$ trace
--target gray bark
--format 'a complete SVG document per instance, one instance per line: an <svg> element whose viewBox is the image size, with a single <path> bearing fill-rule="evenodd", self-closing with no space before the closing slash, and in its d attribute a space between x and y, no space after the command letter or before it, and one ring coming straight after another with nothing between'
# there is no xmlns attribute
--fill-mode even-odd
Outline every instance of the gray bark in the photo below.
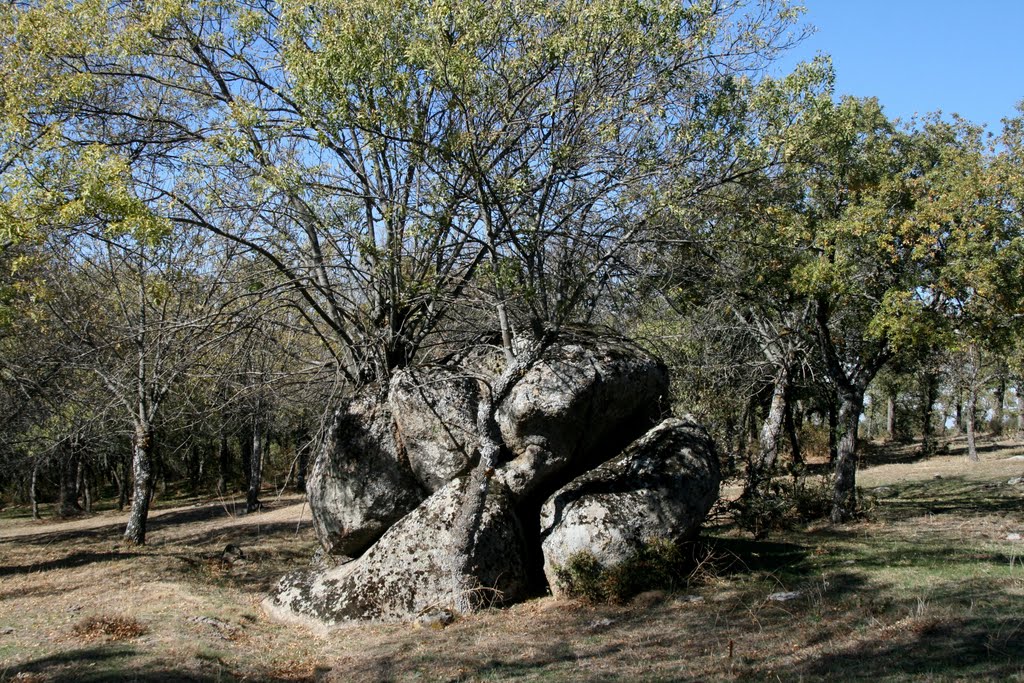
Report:
<svg viewBox="0 0 1024 683"><path fill-rule="evenodd" d="M252 432L252 445L248 483L247 502L246 510L248 514L259 509L262 505L259 499L259 495L262 483L262 474L264 451L264 441L260 425L254 425Z"/></svg>
<svg viewBox="0 0 1024 683"><path fill-rule="evenodd" d="M759 448L756 456L749 465L746 487L744 496L749 499L756 500L764 494L763 487L771 478L778 456L779 444L783 429L786 411L786 398L789 386L789 369L784 367L779 369L775 381L768 414L762 425L759 437Z"/></svg>
<svg viewBox="0 0 1024 683"><path fill-rule="evenodd" d="M993 408L993 415L991 432L995 436L999 436L1003 433L1004 410L1004 402L1006 391L1006 376L1001 368L999 374L997 388L996 386Z"/></svg>
<svg viewBox="0 0 1024 683"><path fill-rule="evenodd" d="M123 538L130 544L144 545L152 484L152 456L154 432L150 425L144 423L136 425L133 446L132 472L133 476L133 492L128 523Z"/></svg>
<svg viewBox="0 0 1024 683"><path fill-rule="evenodd" d="M891 442L896 439L896 396L890 395L887 398L886 429L886 439Z"/></svg>
<svg viewBox="0 0 1024 683"><path fill-rule="evenodd" d="M856 479L857 459L856 444L860 416L863 411L864 392L856 388L840 393L837 420L838 427L833 496L833 505L831 513L832 523L840 523L852 519L856 512Z"/></svg>
<svg viewBox="0 0 1024 683"><path fill-rule="evenodd" d="M39 459L38 455L33 458L33 465L31 474L30 493L30 499L32 510L32 519L40 519L38 499L38 481Z"/></svg>
<svg viewBox="0 0 1024 683"><path fill-rule="evenodd" d="M968 450L968 459L972 462L979 462L979 457L976 442L976 422L977 392L973 385L968 390L965 408L966 416L966 426Z"/></svg>
<svg viewBox="0 0 1024 683"><path fill-rule="evenodd" d="M923 376L922 409L922 448L925 454L930 454L934 452L935 446L934 432L932 422L933 407L937 398L938 382L937 376L933 372L928 372Z"/></svg>
<svg viewBox="0 0 1024 683"><path fill-rule="evenodd" d="M474 607L473 600L479 587L475 583L470 566L474 552L474 545L484 509L490 480L499 464L502 436L496 417L497 409L515 385L540 357L544 347L543 342L533 342L510 363L494 384L482 393L477 412L477 429L479 433L479 460L471 472L459 513L452 531L450 554L453 604L460 612L470 612Z"/></svg>

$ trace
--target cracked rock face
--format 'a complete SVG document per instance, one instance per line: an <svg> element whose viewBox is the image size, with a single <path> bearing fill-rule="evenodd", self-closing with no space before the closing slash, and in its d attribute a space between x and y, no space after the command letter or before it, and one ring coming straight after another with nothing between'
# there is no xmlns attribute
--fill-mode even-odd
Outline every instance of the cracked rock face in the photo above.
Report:
<svg viewBox="0 0 1024 683"><path fill-rule="evenodd" d="M308 479L307 490L315 530L326 552L339 556L357 556L367 549L395 523L420 503L427 495L415 478L407 462L400 458L395 444L393 419L390 410L368 393L355 396L349 405L338 412L324 447L315 461Z"/></svg>
<svg viewBox="0 0 1024 683"><path fill-rule="evenodd" d="M479 399L479 388L476 379L463 369L442 366L432 366L421 369L403 369L396 373L390 384L388 403L394 419L399 449L403 450L413 473L419 483L432 494L454 478L467 472L480 442L476 432L476 416Z"/></svg>
<svg viewBox="0 0 1024 683"><path fill-rule="evenodd" d="M286 575L263 605L270 615L282 620L312 625L329 626L352 620L400 621L412 618L427 610L451 605L453 578L451 558L452 528L458 515L468 478L464 477L450 482L394 526L361 557L348 563L323 570L301 571ZM497 483L492 482L476 537L475 551L470 559L478 589L473 601L486 604L514 601L525 597L527 586L526 572L522 559L526 553L523 536L508 493Z"/></svg>
<svg viewBox="0 0 1024 683"><path fill-rule="evenodd" d="M681 541L693 538L718 496L720 479L719 464L713 443L705 431L694 423L677 419L667 419L634 442L618 456L574 480L551 496L541 508L541 534L545 574L554 595L559 593L554 567L564 565L575 553L587 551L607 569L627 560L641 543L654 539Z"/></svg>
<svg viewBox="0 0 1024 683"><path fill-rule="evenodd" d="M522 496L541 489L562 471L595 466L615 452L608 452L608 445L619 442L623 445L656 422L669 391L667 369L659 360L622 339L589 339L584 342L555 345L546 350L539 362L526 373L499 407L496 416L503 440L514 458L500 470L499 476L515 495Z"/></svg>

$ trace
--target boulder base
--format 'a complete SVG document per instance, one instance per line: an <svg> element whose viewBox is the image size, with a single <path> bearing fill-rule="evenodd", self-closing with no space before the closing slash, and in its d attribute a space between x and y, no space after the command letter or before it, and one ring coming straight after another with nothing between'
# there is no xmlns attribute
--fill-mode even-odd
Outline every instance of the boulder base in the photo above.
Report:
<svg viewBox="0 0 1024 683"><path fill-rule="evenodd" d="M324 570L295 572L282 579L271 597L263 602L267 612L278 619L327 626L353 620L392 621L412 620L431 609L447 608L458 603L454 594L452 543L451 530L459 513L468 478L464 477L449 483L394 526L361 557L351 562ZM477 588L470 602L483 605L518 600L526 596L525 543L508 492L492 481L476 536L475 551L470 559Z"/></svg>

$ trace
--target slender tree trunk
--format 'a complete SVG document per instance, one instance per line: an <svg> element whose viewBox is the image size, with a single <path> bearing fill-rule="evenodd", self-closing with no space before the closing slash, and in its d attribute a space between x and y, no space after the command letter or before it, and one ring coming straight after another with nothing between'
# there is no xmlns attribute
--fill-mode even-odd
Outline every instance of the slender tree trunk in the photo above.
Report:
<svg viewBox="0 0 1024 683"><path fill-rule="evenodd" d="M966 425L968 449L968 459L972 462L978 462L979 460L976 443L976 414L977 392L972 384L968 389L965 409L966 411Z"/></svg>
<svg viewBox="0 0 1024 683"><path fill-rule="evenodd" d="M82 496L84 509L86 513L92 513L93 500L91 486L90 467L80 458L79 467L79 490Z"/></svg>
<svg viewBox="0 0 1024 683"><path fill-rule="evenodd" d="M128 502L129 475L128 468L128 460L122 455L118 457L118 461L114 467L120 469L120 476L116 477L118 488L118 510L123 511Z"/></svg>
<svg viewBox="0 0 1024 683"><path fill-rule="evenodd" d="M800 432L803 421L803 414L802 409L798 402L793 402L790 397L786 402L785 425L790 444L792 462L796 466L803 466L802 450L802 446L800 438Z"/></svg>
<svg viewBox="0 0 1024 683"><path fill-rule="evenodd" d="M993 416L991 430L992 436L1001 436L1003 432L1004 410L1004 402L1006 391L1006 379L1004 371L1000 370L998 378L998 383L995 392L993 407Z"/></svg>
<svg viewBox="0 0 1024 683"><path fill-rule="evenodd" d="M300 492L306 493L306 482L308 470L309 452L309 438L306 430L302 429L296 434L295 443L297 462L296 489Z"/></svg>
<svg viewBox="0 0 1024 683"><path fill-rule="evenodd" d="M77 448L73 444L70 448L70 454L65 457L61 463L58 514L61 518L71 516L82 510L78 501L78 474L79 454Z"/></svg>
<svg viewBox="0 0 1024 683"><path fill-rule="evenodd" d="M241 481L244 488L247 489L251 477L253 441L254 437L250 428L246 427L241 432L239 436L240 451L241 469L242 474Z"/></svg>
<svg viewBox="0 0 1024 683"><path fill-rule="evenodd" d="M220 435L219 444L218 460L219 466L219 474L216 486L217 493L222 496L226 494L231 475L230 467L231 463L231 454L228 445L227 435L222 431Z"/></svg>
<svg viewBox="0 0 1024 683"><path fill-rule="evenodd" d="M502 441L495 414L498 407L524 373L538 360L545 346L540 342L536 342L521 352L483 396L478 404L477 429L480 437L478 462L469 475L459 512L452 529L449 553L453 603L457 611L467 612L475 608L474 597L478 585L472 575L471 566L475 551L476 536L479 529L486 503L486 497L491 479L497 467Z"/></svg>
<svg viewBox="0 0 1024 683"><path fill-rule="evenodd" d="M886 427L886 435L887 441L891 442L895 441L896 435L896 401L894 395L888 395L887 400Z"/></svg>
<svg viewBox="0 0 1024 683"><path fill-rule="evenodd" d="M188 473L189 475L189 486L192 496L197 495L202 471L202 460L203 462L202 450L197 442L194 441L190 449Z"/></svg>
<svg viewBox="0 0 1024 683"><path fill-rule="evenodd" d="M953 431L958 434L964 434L964 401L962 392L956 391L956 420L954 425L953 423Z"/></svg>
<svg viewBox="0 0 1024 683"><path fill-rule="evenodd" d="M251 513L262 507L259 497L262 481L262 473L264 450L264 441L260 425L256 424L252 430L252 442L246 512Z"/></svg>
<svg viewBox="0 0 1024 683"><path fill-rule="evenodd" d="M834 466L838 459L838 453L839 419L837 401L833 395L828 402L829 446L829 464Z"/></svg>
<svg viewBox="0 0 1024 683"><path fill-rule="evenodd" d="M857 459L856 443L860 416L863 410L864 395L862 389L853 389L839 393L839 398L837 446L831 519L834 524L851 520L856 512L856 481Z"/></svg>
<svg viewBox="0 0 1024 683"><path fill-rule="evenodd" d="M1024 431L1024 384L1018 384L1016 387L1017 413L1017 428L1018 432Z"/></svg>
<svg viewBox="0 0 1024 683"><path fill-rule="evenodd" d="M779 443L782 434L786 409L786 396L789 384L789 368L781 368L776 376L768 413L762 425L758 441L759 445L758 453L748 467L746 487L743 496L749 500L757 500L764 495L763 487L770 479L778 457Z"/></svg>
<svg viewBox="0 0 1024 683"><path fill-rule="evenodd" d="M747 460L747 450L749 446L749 429L748 424L753 419L752 414L752 401L747 401L743 411L737 431L735 457L733 465L738 469L740 465Z"/></svg>
<svg viewBox="0 0 1024 683"><path fill-rule="evenodd" d="M928 372L923 376L922 409L922 449L925 454L929 455L933 453L935 449L935 442L932 421L933 407L937 398L938 382L935 373Z"/></svg>
<svg viewBox="0 0 1024 683"><path fill-rule="evenodd" d="M32 518L36 520L40 519L38 499L38 482L39 458L37 454L33 458L33 465L31 474L30 493L30 499L32 510Z"/></svg>
<svg viewBox="0 0 1024 683"><path fill-rule="evenodd" d="M133 446L132 470L133 478L133 488L130 513L124 536L126 542L137 545L144 545L152 485L152 457L154 432L150 425L144 423L136 425Z"/></svg>

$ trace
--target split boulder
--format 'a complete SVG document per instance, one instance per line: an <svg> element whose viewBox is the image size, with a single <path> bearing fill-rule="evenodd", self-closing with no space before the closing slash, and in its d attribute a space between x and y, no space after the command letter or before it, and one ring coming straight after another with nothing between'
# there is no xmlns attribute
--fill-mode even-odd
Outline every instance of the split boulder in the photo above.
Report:
<svg viewBox="0 0 1024 683"><path fill-rule="evenodd" d="M695 536L719 493L720 474L718 460L712 440L702 428L692 422L669 418L634 442L618 456L572 481L549 498L541 508L541 533L545 575L553 593L557 595L556 567L564 566L576 553L589 552L606 570L627 561L644 542L655 540L686 541Z"/></svg>

